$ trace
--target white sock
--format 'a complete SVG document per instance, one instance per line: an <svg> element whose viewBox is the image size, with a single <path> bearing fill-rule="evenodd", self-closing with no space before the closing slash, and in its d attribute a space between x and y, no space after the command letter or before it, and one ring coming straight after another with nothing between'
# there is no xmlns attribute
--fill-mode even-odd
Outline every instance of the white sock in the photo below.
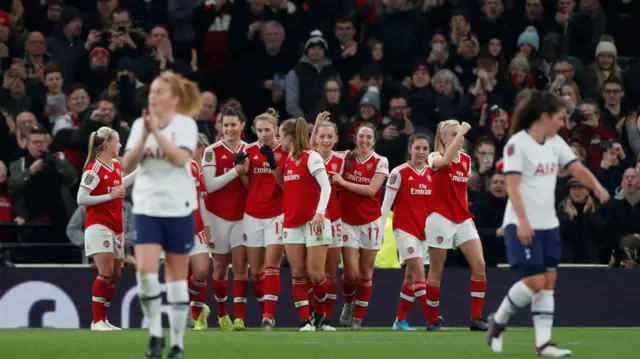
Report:
<svg viewBox="0 0 640 359"><path fill-rule="evenodd" d="M144 314L149 318L149 333L155 337L163 337L163 331L161 319L161 293L158 273L143 273L137 272L136 275L138 286L138 291L142 309Z"/></svg>
<svg viewBox="0 0 640 359"><path fill-rule="evenodd" d="M170 310L171 346L178 346L183 349L184 345L184 335L189 312L189 305L190 305L187 280L181 280L177 281L167 282L167 300L171 306Z"/></svg>
<svg viewBox="0 0 640 359"><path fill-rule="evenodd" d="M539 347L547 343L551 340L551 335L553 324L555 303L553 290L541 290L534 297L531 304L532 317L534 326L536 345Z"/></svg>
<svg viewBox="0 0 640 359"><path fill-rule="evenodd" d="M509 289L507 296L503 300L499 308L494 317L495 321L500 324L506 324L512 315L513 315L520 309L526 306L531 302L535 295L535 293L520 280Z"/></svg>

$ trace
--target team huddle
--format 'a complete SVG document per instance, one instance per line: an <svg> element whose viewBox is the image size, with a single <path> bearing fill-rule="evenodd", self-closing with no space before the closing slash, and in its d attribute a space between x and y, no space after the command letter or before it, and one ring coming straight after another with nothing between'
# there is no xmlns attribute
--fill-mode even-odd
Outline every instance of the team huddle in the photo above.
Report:
<svg viewBox="0 0 640 359"><path fill-rule="evenodd" d="M382 246L384 229L391 209L394 213L392 227L400 258L407 267L393 330L414 330L406 320L409 309L416 300L424 312L428 331L446 330L438 313L441 283L447 250L458 247L470 263L470 330L489 331L489 344L495 352L502 351L502 332L510 315L523 306L541 304L539 321L534 314L537 354L544 356L563 356L572 353L550 342L553 308L553 289L559 252L559 237L552 203L558 164L566 167L606 202L606 192L587 170L578 162L566 143L556 136L558 118L566 109L553 95L533 93L515 115L515 134L506 146L504 165L508 178L510 199L505 216L504 229L510 264L525 278L513 286L497 313L486 320L482 314L487 283L482 247L466 198L472 159L461 150L470 125L453 120L440 122L433 145L423 133L410 136L407 162L389 171L388 159L375 153L376 129L364 123L356 130L354 151L334 152L339 135L327 112L319 114L311 134L304 119L289 119L280 123L276 112L270 109L252 121L258 141L249 145L241 140L246 120L240 111L224 107L217 119L221 123L222 139L212 145L198 132L192 117L200 103L196 85L168 71L153 81L149 97L149 111L133 124L122 167L117 159L121 147L117 133L106 126L93 133L77 202L87 206L85 238L86 254L93 257L99 272L92 289L93 313L92 331L120 330L108 322L106 312L112 299L124 255L122 236L122 200L126 188L135 182L133 197L137 236L135 249L139 295L144 313L149 319L150 340L147 357L161 357L165 344L160 316L161 294L158 274L162 250L165 254L165 278L171 318L171 358L182 358L184 328L207 329L207 277L213 261L212 288L217 305L218 323L223 330L243 330L249 287L261 309L261 330L270 332L275 326L275 311L280 292L280 264L284 252L291 268L293 301L300 317L300 331L335 331L334 318L338 289L341 285L344 301L338 323L354 330L361 330L373 289L372 280L376 255ZM228 265L233 272L232 292L234 320L229 315ZM537 163L548 165L542 173L537 172ZM541 151L522 149L537 143ZM340 260L344 268L342 278L337 277Z"/></svg>

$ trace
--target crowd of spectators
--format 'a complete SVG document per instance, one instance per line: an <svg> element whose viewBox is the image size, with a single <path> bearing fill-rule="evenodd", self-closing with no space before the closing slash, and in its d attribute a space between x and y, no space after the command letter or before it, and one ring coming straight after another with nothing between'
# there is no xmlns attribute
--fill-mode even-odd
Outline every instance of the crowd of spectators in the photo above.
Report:
<svg viewBox="0 0 640 359"><path fill-rule="evenodd" d="M199 83L205 103L196 123L211 142L219 139L215 115L222 106L239 107L247 114L246 141L255 140L250 120L270 106L278 110L281 118L305 117L311 126L318 111L329 111L341 134L337 150L351 149L354 131L363 122L373 123L379 131L375 150L389 159L391 168L403 162L409 135L420 131L432 136L439 121L455 118L472 124L467 149L473 159L469 197L489 267L507 261L500 227L506 203L506 184L499 166L510 123L510 115L522 89L553 91L564 98L570 113L560 134L612 194L610 203L602 205L578 182L561 172L557 188L558 212L564 244L563 262L630 266L637 257L636 245L640 240L640 130L637 109L640 104L640 49L632 39L640 30L640 0L203 0L0 0L0 69L3 79L0 96L0 246L19 241L23 248L9 251L13 262L78 262L81 256L83 208L77 208L74 200L90 133L103 125L117 130L124 145L131 125L144 109L150 81L163 70L172 70ZM464 259L451 255L451 265L465 265ZM44 241L57 245L43 248L28 245Z"/></svg>

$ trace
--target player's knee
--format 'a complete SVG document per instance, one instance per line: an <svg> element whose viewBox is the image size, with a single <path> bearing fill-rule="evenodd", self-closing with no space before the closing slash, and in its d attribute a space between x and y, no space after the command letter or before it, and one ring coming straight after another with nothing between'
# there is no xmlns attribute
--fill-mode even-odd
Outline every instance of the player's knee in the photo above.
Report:
<svg viewBox="0 0 640 359"><path fill-rule="evenodd" d="M546 281L544 274L540 273L536 274L534 274L524 278L522 281L524 282L526 286L536 293L543 289L544 289Z"/></svg>
<svg viewBox="0 0 640 359"><path fill-rule="evenodd" d="M203 270L200 268L196 269L195 268L192 274L195 280L202 282L206 281L207 275L208 275L208 271L207 270Z"/></svg>
<svg viewBox="0 0 640 359"><path fill-rule="evenodd" d="M477 275L485 275L486 264L484 259L485 258L482 257L475 259L469 263L471 270L472 274Z"/></svg>
<svg viewBox="0 0 640 359"><path fill-rule="evenodd" d="M326 278L324 274L325 273L320 271L318 272L310 272L309 275L310 280L314 283L318 283L322 282L322 280Z"/></svg>
<svg viewBox="0 0 640 359"><path fill-rule="evenodd" d="M226 268L222 269L223 268L214 268L213 275L213 279L217 281L223 281L227 279L227 272Z"/></svg>
<svg viewBox="0 0 640 359"><path fill-rule="evenodd" d="M357 281L360 275L359 271L355 268L353 268L348 270L346 269L344 270L344 274L345 280L352 281Z"/></svg>

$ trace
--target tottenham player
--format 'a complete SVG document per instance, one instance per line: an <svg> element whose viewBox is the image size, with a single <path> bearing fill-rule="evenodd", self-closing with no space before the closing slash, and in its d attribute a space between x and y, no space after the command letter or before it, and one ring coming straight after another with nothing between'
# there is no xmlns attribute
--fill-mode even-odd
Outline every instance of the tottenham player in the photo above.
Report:
<svg viewBox="0 0 640 359"><path fill-rule="evenodd" d="M243 317L234 325L228 314L227 304L228 290L228 268L230 258L234 279L234 307L236 315L244 313L246 302L246 295L248 288L248 274L245 244L243 240L242 221L244 214L247 191L238 177L248 172L248 163L244 152L247 145L241 138L245 123L245 118L242 112L234 108L226 107L221 112L217 119L222 123L223 138L205 149L202 161L204 180L208 194L206 201L211 231L211 245L214 265L213 274L213 290L218 308L218 322L221 328L226 331L231 331L237 328L244 328Z"/></svg>
<svg viewBox="0 0 640 359"><path fill-rule="evenodd" d="M610 198L608 192L577 159L573 151L557 133L564 125L566 110L563 100L552 94L534 91L516 107L511 126L512 135L504 149L504 171L507 177L507 189L509 197L503 223L505 240L509 263L523 278L511 287L496 313L489 318L489 345L494 352L501 352L503 345L503 331L510 317L520 309L530 305L535 332L535 345L538 356L549 357L571 356L571 350L558 348L551 340L554 311L554 289L557 277L557 268L561 253L561 241L558 221L555 210L555 189L559 168L565 168L584 185L592 190L603 204Z"/></svg>
<svg viewBox="0 0 640 359"><path fill-rule="evenodd" d="M143 311L149 319L150 342L146 353L149 358L162 358L164 343L161 316L162 304L159 277L160 255L163 249L166 254L165 277L168 301L170 305L171 348L167 358L183 358L184 332L186 327L189 308L189 295L187 282L189 259L188 254L194 244L195 228L192 212L197 208L197 195L191 174L191 159L197 144L197 127L192 117L200 112L201 104L200 92L197 85L170 71L164 71L152 82L149 94L149 113L134 122L126 148L127 152L123 161L127 173L139 166L133 193L133 210L137 235L135 250L136 255L138 291Z"/></svg>
<svg viewBox="0 0 640 359"><path fill-rule="evenodd" d="M326 217L331 223L331 230L332 242L329 246L325 264L325 273L327 280L327 297L325 307L325 317L323 322L318 329L325 331L335 331L336 329L331 325L331 321L336 302L338 289L337 276L337 270L341 259L342 243L342 225L340 209L338 198L338 185L333 183L330 197L326 213ZM311 145L323 158L326 170L336 172L342 174L344 163L344 153L332 151L338 140L338 132L337 127L334 123L329 121L330 112L322 112L317 117L313 135L311 137Z"/></svg>
<svg viewBox="0 0 640 359"><path fill-rule="evenodd" d="M315 331L316 327L320 327L325 314L324 306L327 294L327 283L325 273L325 263L328 247L332 240L330 234L331 223L325 217L326 208L330 198L331 186L325 169L324 162L318 153L310 150L309 136L306 121L302 118L286 120L280 128L280 139L283 147L290 152L284 167L284 237L285 249L292 273L292 290L293 298L301 320L300 331ZM312 281L316 305L316 323L311 322L309 307L307 277ZM263 320L263 329L269 330L273 326Z"/></svg>
<svg viewBox="0 0 640 359"><path fill-rule="evenodd" d="M383 229L392 207L394 207L393 224L394 236L398 249L400 259L406 266L405 278L400 292L400 302L396 319L393 325L393 330L413 331L406 320L408 312L413 302L417 300L423 311L427 314L426 289L424 266L429 263L428 249L426 244L425 227L428 212L429 200L432 192L431 171L426 162L430 149L428 138L425 134L417 133L410 137L408 143L409 161L395 168L390 174L382 206Z"/></svg>
<svg viewBox="0 0 640 359"><path fill-rule="evenodd" d="M340 318L340 324L350 326L352 330L362 330L362 324L372 293L372 279L377 252L382 248L383 236L381 205L381 188L389 173L388 162L387 158L379 155L374 151L375 138L375 127L369 123L359 126L356 132L356 149L346 154L343 175L330 170L332 182L337 183L341 190L339 198L342 219L344 272L343 289L345 303Z"/></svg>
<svg viewBox="0 0 640 359"><path fill-rule="evenodd" d="M248 156L249 166L248 176L240 177L247 180L249 190L243 222L244 234L246 239L247 255L251 273L253 291L262 311L263 317L273 320L280 290L280 278L279 271L284 249L282 238L284 183L282 179L282 169L285 160L288 155L276 138L278 123L277 112L271 108L264 113L256 117L254 121L254 128L259 140L247 147L246 152Z"/></svg>
<svg viewBox="0 0 640 359"><path fill-rule="evenodd" d="M119 135L116 131L108 127L101 127L90 135L88 155L77 196L78 205L86 205L85 234L85 254L92 257L98 270L98 275L92 286L92 302L93 320L91 324L91 330L100 331L121 330L110 324L106 317L106 313L114 294L116 283L120 277L122 264L124 257L123 222L123 206L122 199L125 195L125 188L131 185L135 178L135 171L123 179L120 164L116 159L121 147Z"/></svg>
<svg viewBox="0 0 640 359"><path fill-rule="evenodd" d="M442 326L443 320L438 314L440 295L440 284L448 250L458 247L466 258L471 269L470 287L471 301L470 329L474 331L479 330L487 330L487 324L482 315L486 285L485 265L482 246L468 207L467 194L467 182L471 168L471 158L461 150L470 125L466 123L459 124L455 119L439 122L435 140L435 151L428 156L428 164L432 170L433 188L426 225L426 233L430 264L427 282L428 323L427 330L432 331L444 330Z"/></svg>

